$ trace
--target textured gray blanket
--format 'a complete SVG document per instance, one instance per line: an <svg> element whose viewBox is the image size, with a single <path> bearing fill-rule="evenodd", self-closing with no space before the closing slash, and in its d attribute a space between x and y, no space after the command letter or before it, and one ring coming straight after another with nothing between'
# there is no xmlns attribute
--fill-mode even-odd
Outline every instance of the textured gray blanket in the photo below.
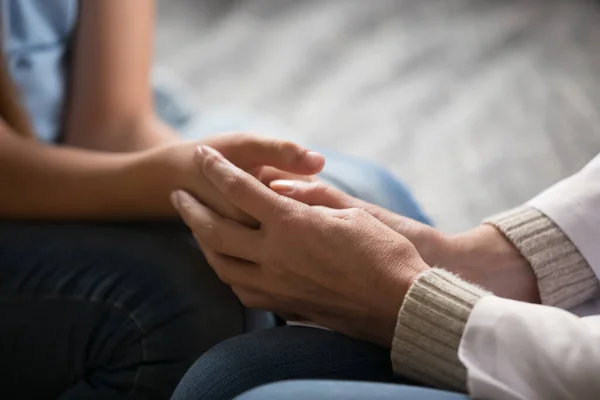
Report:
<svg viewBox="0 0 600 400"><path fill-rule="evenodd" d="M189 84L206 107L237 108L267 116L290 128L299 140L377 160L390 168L411 186L419 200L444 230L455 231L476 224L483 216L519 204L551 183L579 169L600 150L600 4L590 0L248 0L242 1L160 0L156 64L168 68Z"/></svg>

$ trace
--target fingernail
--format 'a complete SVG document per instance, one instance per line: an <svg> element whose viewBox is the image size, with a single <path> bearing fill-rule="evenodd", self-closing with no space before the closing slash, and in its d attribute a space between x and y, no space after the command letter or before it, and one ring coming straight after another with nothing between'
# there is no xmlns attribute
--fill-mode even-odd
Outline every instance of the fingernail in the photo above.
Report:
<svg viewBox="0 0 600 400"><path fill-rule="evenodd" d="M199 145L195 154L195 158L197 162L202 163L207 156L210 155L216 156L218 160L223 160L224 158L222 154L216 150L208 146L204 145Z"/></svg>
<svg viewBox="0 0 600 400"><path fill-rule="evenodd" d="M204 157L204 152L202 148L202 146L197 146L194 159L196 162L201 163Z"/></svg>
<svg viewBox="0 0 600 400"><path fill-rule="evenodd" d="M281 194L290 194L294 192L297 188L298 187L298 183L297 181L289 180L275 180L270 183L270 188L275 191Z"/></svg>
<svg viewBox="0 0 600 400"><path fill-rule="evenodd" d="M304 161L305 164L308 168L313 169L317 169L322 167L324 163L324 158L320 153L313 151L308 151L305 156Z"/></svg>
<svg viewBox="0 0 600 400"><path fill-rule="evenodd" d="M195 200L190 194L183 190L177 190L171 193L171 201L176 209L177 211L181 211L182 206L189 204L193 206L195 202Z"/></svg>
<svg viewBox="0 0 600 400"><path fill-rule="evenodd" d="M209 155L211 155L215 157L216 158L215 167L220 168L236 169L235 168L235 166L228 160L218 151L211 147L202 145L204 146L202 146L205 157Z"/></svg>
<svg viewBox="0 0 600 400"><path fill-rule="evenodd" d="M170 197L171 202L174 208L178 211L179 211L179 198L180 200L179 193L182 191L178 190L176 191L171 192Z"/></svg>
<svg viewBox="0 0 600 400"><path fill-rule="evenodd" d="M212 155L220 159L223 159L223 155L212 147L206 146L202 145L204 146L201 146L204 153Z"/></svg>

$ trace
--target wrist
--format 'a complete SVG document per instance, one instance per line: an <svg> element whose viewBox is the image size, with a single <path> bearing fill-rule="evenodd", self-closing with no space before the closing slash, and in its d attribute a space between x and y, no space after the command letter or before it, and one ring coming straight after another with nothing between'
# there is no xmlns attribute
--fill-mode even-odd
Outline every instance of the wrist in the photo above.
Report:
<svg viewBox="0 0 600 400"><path fill-rule="evenodd" d="M493 264L501 268L527 264L527 262L522 256L516 247L499 231L491 225L483 224L469 231L447 237L447 265L456 267L460 266L470 268Z"/></svg>
<svg viewBox="0 0 600 400"><path fill-rule="evenodd" d="M453 274L440 269L432 269L420 275L409 291L399 314L394 336L391 357L395 374L435 387L464 391L467 378L466 370L458 355L461 342L472 310L478 301L490 294L478 287L469 284Z"/></svg>
<svg viewBox="0 0 600 400"><path fill-rule="evenodd" d="M197 142L180 142L175 144L165 145L139 153L145 174L146 180L152 180L147 184L151 192L157 193L160 198L157 205L166 211L168 216L174 215L174 210L169 199L170 193L175 190L185 190L206 206L210 208L221 216L252 227L257 227L257 221L233 205L219 192L212 185L201 172L201 167L195 162Z"/></svg>
<svg viewBox="0 0 600 400"><path fill-rule="evenodd" d="M413 285L419 278L424 273L433 269L428 265L418 256L408 260L403 260L401 265L397 266L393 275L388 276L384 283L377 285L378 291L382 294L372 305L369 314L374 318L369 324L370 331L374 336L368 339L371 341L385 347L390 347L393 339L399 313L405 301L407 295L410 291Z"/></svg>
<svg viewBox="0 0 600 400"><path fill-rule="evenodd" d="M141 152L131 153L131 161L129 165L129 169L133 175L132 182L134 188L139 194L140 207L148 210L152 215L160 217L174 217L176 213L170 202L170 193L177 189L188 189L184 178L186 174L182 165L181 161L178 161L177 153L179 153L174 146L162 146L157 148L152 149Z"/></svg>
<svg viewBox="0 0 600 400"><path fill-rule="evenodd" d="M484 224L472 230L446 238L446 247L447 251L445 259L440 265L444 268L458 274L466 280L479 285L491 291L497 295L515 300L539 303L539 293L535 273L528 262L519 251L501 232L491 225Z"/></svg>

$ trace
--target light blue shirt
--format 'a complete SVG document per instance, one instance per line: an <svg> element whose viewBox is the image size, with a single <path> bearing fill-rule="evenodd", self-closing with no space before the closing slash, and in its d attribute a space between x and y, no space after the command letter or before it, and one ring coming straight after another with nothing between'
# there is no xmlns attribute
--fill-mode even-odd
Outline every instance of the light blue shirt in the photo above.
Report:
<svg viewBox="0 0 600 400"><path fill-rule="evenodd" d="M3 48L9 72L20 91L21 99L28 111L38 136L44 142L55 142L58 138L61 129L66 91L66 72L68 52L78 14L78 0L0 0Z"/></svg>

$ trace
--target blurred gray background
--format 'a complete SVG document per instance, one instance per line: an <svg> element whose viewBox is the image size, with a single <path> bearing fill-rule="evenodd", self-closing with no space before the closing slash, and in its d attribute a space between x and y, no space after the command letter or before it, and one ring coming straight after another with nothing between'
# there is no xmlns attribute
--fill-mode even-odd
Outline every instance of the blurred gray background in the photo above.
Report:
<svg viewBox="0 0 600 400"><path fill-rule="evenodd" d="M156 64L185 81L199 100L200 110L212 108L239 110L256 114L284 127L279 133L308 144L330 148L383 163L410 186L425 209L445 231L457 231L478 223L482 217L521 203L555 181L579 169L600 150L600 3L590 0L172 0L159 0L159 16L156 37Z"/></svg>

